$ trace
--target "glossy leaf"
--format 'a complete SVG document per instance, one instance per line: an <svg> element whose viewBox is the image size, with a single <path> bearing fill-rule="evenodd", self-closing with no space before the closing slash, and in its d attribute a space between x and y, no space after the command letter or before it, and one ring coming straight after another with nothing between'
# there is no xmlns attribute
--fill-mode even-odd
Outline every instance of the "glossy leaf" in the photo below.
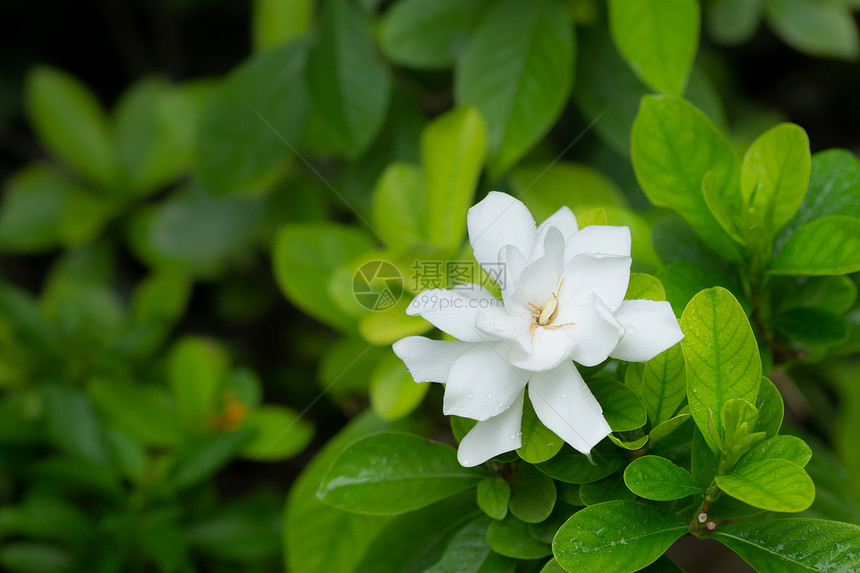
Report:
<svg viewBox="0 0 860 573"><path fill-rule="evenodd" d="M517 467L516 473L511 482L511 493L509 508L512 515L527 523L539 523L545 520L551 513L556 501L556 489L552 479L529 464L522 464Z"/></svg>
<svg viewBox="0 0 860 573"><path fill-rule="evenodd" d="M551 555L552 551L550 545L539 540L532 535L529 529L529 525L509 514L504 520L491 523L487 531L486 539L493 551L501 555L515 559L537 559Z"/></svg>
<svg viewBox="0 0 860 573"><path fill-rule="evenodd" d="M555 456L551 459L535 466L541 471L553 478L567 483L580 484L595 482L610 475L622 467L627 459L627 454L617 449L605 442L601 442L591 452L594 464L589 461L588 457L566 446Z"/></svg>
<svg viewBox="0 0 860 573"><path fill-rule="evenodd" d="M594 505L608 501L621 500L635 500L636 494L629 490L625 483L622 472L618 472L598 481L580 485L580 500L587 506Z"/></svg>
<svg viewBox="0 0 860 573"><path fill-rule="evenodd" d="M738 469L769 459L786 459L804 468L812 457L812 449L802 440L794 436L776 436L756 446L742 458L736 467Z"/></svg>
<svg viewBox="0 0 860 573"><path fill-rule="evenodd" d="M645 425L647 421L647 414L641 402L634 392L628 386L612 380L598 379L590 382L589 387L592 393L602 407L604 417L612 430L617 432L637 429Z"/></svg>
<svg viewBox="0 0 860 573"><path fill-rule="evenodd" d="M757 343L749 323L736 299L725 289L717 287L700 292L693 298L683 313L681 327L685 337L681 342L687 369L687 394L691 412L696 423L713 451L718 451L718 446L708 433L709 419L713 419L718 434L722 436L722 423L719 417L725 403L735 397L754 402L758 394L761 376L761 364Z"/></svg>
<svg viewBox="0 0 860 573"><path fill-rule="evenodd" d="M667 501L679 499L692 495L703 493L703 489L686 470L674 464L669 460L660 456L648 455L636 459L624 470L624 480L628 488L636 494L644 498L659 501Z"/></svg>
<svg viewBox="0 0 860 573"><path fill-rule="evenodd" d="M660 508L635 501L612 501L591 506L577 512L560 528L553 542L553 553L557 561L566 571L600 571L606 573L631 573L640 570L660 557L672 543L686 533L688 524Z"/></svg>
<svg viewBox="0 0 860 573"><path fill-rule="evenodd" d="M513 573L516 567L516 562L493 552L486 540L486 532L492 520L482 517L471 522L454 534L441 559L434 565L425 571L425 573Z"/></svg>
<svg viewBox="0 0 860 573"><path fill-rule="evenodd" d="M316 43L309 54L307 73L309 91L320 130L325 134L327 145L353 158L365 150L379 131L385 118L391 90L390 72L375 54L369 32L353 4L344 0L334 0L323 4Z"/></svg>
<svg viewBox="0 0 860 573"><path fill-rule="evenodd" d="M771 263L770 272L776 274L805 275L831 275L852 273L860 270L860 219L841 215L832 215L813 220L798 228L790 237Z"/></svg>
<svg viewBox="0 0 860 573"><path fill-rule="evenodd" d="M479 468L464 468L458 463L455 450L449 446L431 442L414 435L386 432L362 438L350 445L334 462L320 485L317 496L323 501L337 508L349 511L374 515L393 515L421 508L477 485L485 473Z"/></svg>
<svg viewBox="0 0 860 573"><path fill-rule="evenodd" d="M670 96L648 96L643 98L632 131L632 160L640 186L654 205L669 207L681 215L703 240L717 252L730 261L741 262L741 253L737 245L722 228L708 209L702 190L702 183L706 173L711 172L718 188L727 185L731 178L737 177L738 162L726 139L705 115L685 100Z"/></svg>
<svg viewBox="0 0 860 573"><path fill-rule="evenodd" d="M511 489L507 482L502 478L498 476L484 478L478 485L477 490L477 504L485 514L493 519L498 520L504 519L508 511L508 505L511 495Z"/></svg>
<svg viewBox="0 0 860 573"><path fill-rule="evenodd" d="M670 419L686 396L686 371L683 354L680 345L676 345L657 355L646 363L643 375L642 399L653 427Z"/></svg>
<svg viewBox="0 0 860 573"><path fill-rule="evenodd" d="M528 398L524 403L521 423L522 445L516 452L522 459L531 464L537 464L548 460L555 456L564 445L564 441L542 423L535 413L531 402Z"/></svg>
<svg viewBox="0 0 860 573"><path fill-rule="evenodd" d="M455 69L455 99L458 105L474 105L487 122L490 178L496 179L520 159L548 130L560 114L569 95L572 83L574 44L571 22L563 4L556 0L539 0L524 6L515 0L505 0L492 4L471 37Z"/></svg>
<svg viewBox="0 0 860 573"><path fill-rule="evenodd" d="M700 23L699 5L693 0L666 0L654 2L643 2L636 0L610 0L609 5L609 24L615 43L628 64L642 81L657 91L675 95L683 95L698 46Z"/></svg>
<svg viewBox="0 0 860 573"><path fill-rule="evenodd" d="M716 484L727 494L753 506L770 511L791 512L803 511L812 504L815 494L815 489L812 481L800 465L784 459L767 459L737 469L733 472L715 477Z"/></svg>
<svg viewBox="0 0 860 573"><path fill-rule="evenodd" d="M781 393L773 383L767 378L763 376L760 386L756 402L756 407L759 413L755 429L765 433L765 438L769 439L777 435L781 427L784 415L784 405Z"/></svg>
<svg viewBox="0 0 860 573"><path fill-rule="evenodd" d="M840 571L849 571L857 565L857 540L860 535L860 525L813 519L801 518L797 519L780 519L734 523L721 526L714 532L713 538L733 550L760 573L806 573L810 572L833 573Z"/></svg>

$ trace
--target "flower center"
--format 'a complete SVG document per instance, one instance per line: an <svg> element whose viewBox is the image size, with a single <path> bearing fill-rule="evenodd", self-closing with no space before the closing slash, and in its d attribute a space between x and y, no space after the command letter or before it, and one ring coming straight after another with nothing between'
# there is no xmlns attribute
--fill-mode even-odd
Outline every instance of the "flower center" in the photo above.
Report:
<svg viewBox="0 0 860 573"><path fill-rule="evenodd" d="M575 324L572 322L555 325L553 322L557 316L559 310L558 293L552 293L550 297L540 306L533 303L527 303L532 309L532 316L534 320L530 327L530 331L532 342L534 337L534 331L538 326L550 329L556 329ZM563 279L557 292L560 292L564 282Z"/></svg>

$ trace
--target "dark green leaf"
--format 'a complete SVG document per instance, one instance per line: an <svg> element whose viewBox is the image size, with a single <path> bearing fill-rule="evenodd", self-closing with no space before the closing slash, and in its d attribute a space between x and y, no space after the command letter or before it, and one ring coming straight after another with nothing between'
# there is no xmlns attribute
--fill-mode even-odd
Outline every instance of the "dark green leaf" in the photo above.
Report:
<svg viewBox="0 0 860 573"><path fill-rule="evenodd" d="M550 545L539 540L531 534L528 524L509 514L504 520L492 522L487 530L486 539L492 550L501 555L516 559L537 559L551 555L552 551Z"/></svg>
<svg viewBox="0 0 860 573"><path fill-rule="evenodd" d="M166 393L162 389L149 385L131 385L117 381L112 382L102 379L94 379L86 387L87 393L102 417L121 430L131 438L142 445L162 447L175 445L181 440L181 433L177 414ZM134 403L133 409L127 406Z"/></svg>
<svg viewBox="0 0 860 573"><path fill-rule="evenodd" d="M784 311L775 317L775 327L792 339L811 346L830 346L840 344L848 338L849 328L846 320L828 311L816 308L796 308Z"/></svg>
<svg viewBox="0 0 860 573"><path fill-rule="evenodd" d="M511 495L511 489L507 482L502 478L498 476L484 478L478 485L477 490L477 504L486 515L496 520L504 519L508 511L508 505Z"/></svg>
<svg viewBox="0 0 860 573"><path fill-rule="evenodd" d="M637 495L629 490L624 481L622 472L618 472L608 477L598 481L580 485L580 497L583 504L588 505L593 505L607 501L620 500L634 500Z"/></svg>
<svg viewBox="0 0 860 573"><path fill-rule="evenodd" d="M168 374L171 394L179 416L188 429L197 434L205 433L209 430L219 405L220 385L227 368L227 357L225 351L213 342L198 338L186 337L178 342L169 355Z"/></svg>
<svg viewBox="0 0 860 573"><path fill-rule="evenodd" d="M589 387L595 397L602 407L604 417L613 431L625 431L637 429L645 425L647 421L647 415L643 406L636 394L627 386L613 380L599 379L590 382Z"/></svg>
<svg viewBox="0 0 860 573"><path fill-rule="evenodd" d="M838 3L820 2L813 0L765 0L766 19L775 32L789 45L800 51L814 56L838 58L848 60L856 60L860 52L857 29L849 6Z"/></svg>
<svg viewBox="0 0 860 573"><path fill-rule="evenodd" d="M80 391L58 386L48 386L43 391L47 428L47 436L60 448L71 455L81 457L95 463L107 465L109 458L102 427L88 398Z"/></svg>
<svg viewBox="0 0 860 573"><path fill-rule="evenodd" d="M455 534L449 543L441 559L423 573L513 573L516 567L516 562L501 556L493 552L486 540L487 530L491 522L489 518L481 517L468 524Z"/></svg>
<svg viewBox="0 0 860 573"><path fill-rule="evenodd" d="M627 459L627 454L606 442L601 442L590 452L595 464L591 463L587 457L568 446L563 447L559 454L547 461L536 465L537 468L554 479L569 483L580 484L595 482L610 475L622 467Z"/></svg>
<svg viewBox="0 0 860 573"><path fill-rule="evenodd" d="M667 301L671 304L676 316L680 316L691 299L700 291L711 287L720 286L730 289L730 281L719 273L701 264L684 262L676 262L666 266L657 273L657 277L665 287Z"/></svg>
<svg viewBox="0 0 860 573"><path fill-rule="evenodd" d="M523 413L521 422L522 446L516 451L520 457L531 464L536 464L549 460L559 452L564 445L564 441L542 423L535 413L530 399L526 399L524 402Z"/></svg>
<svg viewBox="0 0 860 573"><path fill-rule="evenodd" d="M523 521L529 523L539 523L545 520L551 513L556 501L556 489L552 479L529 464L519 464L510 485L511 491L509 506L511 514Z"/></svg>
<svg viewBox="0 0 860 573"><path fill-rule="evenodd" d="M710 5L706 20L706 24L711 37L719 43L733 45L743 43L753 35L758 27L763 13L763 0L717 0Z"/></svg>
<svg viewBox="0 0 860 573"><path fill-rule="evenodd" d="M314 434L314 429L312 424L298 416L297 412L289 408L276 405L267 405L250 410L247 415L242 421L242 427L251 430L255 435L241 450L241 456L257 461L277 461L293 457L302 451L310 442Z"/></svg>
<svg viewBox="0 0 860 573"><path fill-rule="evenodd" d="M777 435L782 424L784 413L784 405L781 394L774 384L767 378L763 376L756 402L756 407L759 412L758 420L755 427L755 431L760 431L765 433L765 438L768 439Z"/></svg>
<svg viewBox="0 0 860 573"><path fill-rule="evenodd" d="M74 556L64 550L52 545L23 541L5 543L0 549L0 564L9 571L17 573L64 573L72 570L75 563Z"/></svg>
<svg viewBox="0 0 860 573"><path fill-rule="evenodd" d="M659 354L647 362L643 375L642 400L648 413L652 426L656 426L670 419L686 396L686 372L683 353L680 345L676 345Z"/></svg>
<svg viewBox="0 0 860 573"><path fill-rule="evenodd" d="M813 220L800 227L791 235L770 265L770 272L775 274L832 275L852 273L860 270L860 219L841 215L832 215Z"/></svg>
<svg viewBox="0 0 860 573"><path fill-rule="evenodd" d="M230 461L252 437L252 430L241 429L236 431L230 432L199 440L194 443L182 453L172 471L172 485L178 489L184 489L210 477L224 465Z"/></svg>

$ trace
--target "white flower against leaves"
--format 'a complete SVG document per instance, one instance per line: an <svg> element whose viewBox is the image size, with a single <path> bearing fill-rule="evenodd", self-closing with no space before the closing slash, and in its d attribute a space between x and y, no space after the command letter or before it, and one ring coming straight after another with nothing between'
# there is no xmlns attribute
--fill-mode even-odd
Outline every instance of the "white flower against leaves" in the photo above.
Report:
<svg viewBox="0 0 860 573"><path fill-rule="evenodd" d="M452 290L434 289L421 293L410 306L408 314L419 315L460 341L440 341L418 336L407 337L394 344L394 351L406 364L416 382L445 382L443 413L476 419L478 423L461 441L457 457L463 466L474 466L522 445L520 427L526 386L536 414L544 424L577 450L586 454L611 431L598 404L571 361L592 367L611 357L627 361L646 361L677 343L683 336L669 303L644 300L623 300L630 279L630 233L628 227L590 226L579 231L573 212L564 206L538 227L525 205L509 195L494 192L468 211L468 231L476 260L489 271L501 262L506 274L502 282L502 302L479 285L462 285Z"/></svg>

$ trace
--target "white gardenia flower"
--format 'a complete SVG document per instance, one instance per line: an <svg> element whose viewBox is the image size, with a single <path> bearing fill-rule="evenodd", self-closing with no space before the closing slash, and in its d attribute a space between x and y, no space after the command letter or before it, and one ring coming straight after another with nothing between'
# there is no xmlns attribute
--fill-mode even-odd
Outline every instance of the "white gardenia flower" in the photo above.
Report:
<svg viewBox="0 0 860 573"><path fill-rule="evenodd" d="M476 419L478 423L461 441L457 457L463 466L474 466L522 445L520 427L526 386L537 416L551 430L584 455L611 432L598 403L571 361L587 366L598 365L609 357L638 362L646 361L680 341L683 336L669 303L644 300L623 300L629 283L631 238L628 227L590 226L579 231L574 213L565 206L537 227L525 204L508 195L494 191L468 211L468 231L476 260L490 273L503 267L502 302L478 284L460 285L453 290L433 289L419 294L406 312L421 316L459 341L440 341L414 335L395 342L393 351L404 361L416 382L445 382L443 413Z"/></svg>

